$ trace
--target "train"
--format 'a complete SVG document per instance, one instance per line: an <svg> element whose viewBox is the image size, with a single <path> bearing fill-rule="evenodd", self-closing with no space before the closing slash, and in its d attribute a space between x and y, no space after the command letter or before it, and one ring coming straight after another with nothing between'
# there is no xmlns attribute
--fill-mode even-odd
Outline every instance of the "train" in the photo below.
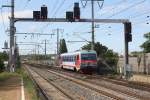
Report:
<svg viewBox="0 0 150 100"><path fill-rule="evenodd" d="M92 50L80 50L82 51L78 51L70 53L64 53L60 55L60 65L62 69L65 68L63 69L68 69L76 71L85 72L83 73L89 72L93 72L97 67L97 56L96 51Z"/></svg>

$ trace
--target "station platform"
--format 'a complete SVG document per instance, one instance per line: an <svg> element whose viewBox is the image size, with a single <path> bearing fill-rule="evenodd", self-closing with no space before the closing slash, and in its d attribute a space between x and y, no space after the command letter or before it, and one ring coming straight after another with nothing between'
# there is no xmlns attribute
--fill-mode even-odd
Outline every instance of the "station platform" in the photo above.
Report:
<svg viewBox="0 0 150 100"><path fill-rule="evenodd" d="M0 100L25 100L24 95L24 88L22 82L23 84L21 77L17 76L12 76L7 79L5 80L0 80Z"/></svg>

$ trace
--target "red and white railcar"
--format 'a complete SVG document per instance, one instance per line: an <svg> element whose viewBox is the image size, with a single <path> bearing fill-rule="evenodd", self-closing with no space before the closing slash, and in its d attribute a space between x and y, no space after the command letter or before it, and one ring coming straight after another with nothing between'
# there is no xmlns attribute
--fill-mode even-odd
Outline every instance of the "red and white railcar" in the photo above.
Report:
<svg viewBox="0 0 150 100"><path fill-rule="evenodd" d="M91 50L90 51L82 50L83 51L79 51L71 53L65 53L60 55L60 66L63 68L69 69L77 71L83 71L90 70L90 71L94 69L96 69L97 65L97 55L95 51Z"/></svg>

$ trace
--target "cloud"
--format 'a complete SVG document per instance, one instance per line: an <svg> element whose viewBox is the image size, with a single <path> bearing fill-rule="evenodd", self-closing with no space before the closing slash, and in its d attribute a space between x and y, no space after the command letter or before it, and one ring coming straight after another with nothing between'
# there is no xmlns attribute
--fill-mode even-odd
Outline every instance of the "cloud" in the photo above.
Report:
<svg viewBox="0 0 150 100"><path fill-rule="evenodd" d="M16 11L15 14L16 19L17 17L21 18L26 17L32 17L32 10L26 10L22 11ZM0 18L0 22L1 24L4 20L4 23L8 23L9 21L10 12L5 12L1 14Z"/></svg>

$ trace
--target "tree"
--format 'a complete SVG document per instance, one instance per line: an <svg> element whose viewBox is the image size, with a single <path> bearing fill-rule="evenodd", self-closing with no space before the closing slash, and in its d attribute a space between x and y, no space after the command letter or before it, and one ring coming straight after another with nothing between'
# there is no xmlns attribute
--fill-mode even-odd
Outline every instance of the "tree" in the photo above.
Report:
<svg viewBox="0 0 150 100"><path fill-rule="evenodd" d="M59 52L60 54L68 52L66 44L65 39L61 39L60 41L60 45Z"/></svg>
<svg viewBox="0 0 150 100"><path fill-rule="evenodd" d="M150 32L145 34L144 33L144 38L146 38L146 40L141 46L141 48L145 49L142 51L145 53L150 53Z"/></svg>
<svg viewBox="0 0 150 100"><path fill-rule="evenodd" d="M102 57L108 49L106 46L104 46L98 42L94 44L94 49L97 53L97 56L101 56ZM81 48L84 50L91 50L91 43L89 43L85 45Z"/></svg>
<svg viewBox="0 0 150 100"><path fill-rule="evenodd" d="M7 61L8 61L8 54L5 52L1 53L0 54L0 72L4 70L4 63L2 62Z"/></svg>
<svg viewBox="0 0 150 100"><path fill-rule="evenodd" d="M135 57L137 57L143 53L140 51L134 51L130 53L130 56Z"/></svg>

